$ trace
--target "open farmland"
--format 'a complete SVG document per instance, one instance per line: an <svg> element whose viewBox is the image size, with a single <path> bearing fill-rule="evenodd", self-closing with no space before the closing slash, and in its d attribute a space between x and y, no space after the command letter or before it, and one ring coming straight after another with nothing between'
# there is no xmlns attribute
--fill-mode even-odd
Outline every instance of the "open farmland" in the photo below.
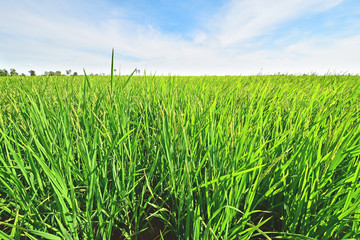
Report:
<svg viewBox="0 0 360 240"><path fill-rule="evenodd" d="M274 75L270 76L228 77L113 76L41 77L0 77L0 239L226 239L337 239L360 238L360 80L359 76Z"/></svg>

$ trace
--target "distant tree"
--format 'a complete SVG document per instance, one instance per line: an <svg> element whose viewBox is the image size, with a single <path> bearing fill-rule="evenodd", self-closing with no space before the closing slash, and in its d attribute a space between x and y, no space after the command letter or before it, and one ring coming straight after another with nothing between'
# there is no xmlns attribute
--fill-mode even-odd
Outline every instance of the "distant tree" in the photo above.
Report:
<svg viewBox="0 0 360 240"><path fill-rule="evenodd" d="M77 76L78 74L79 73L75 72L74 71L73 76Z"/></svg>
<svg viewBox="0 0 360 240"><path fill-rule="evenodd" d="M0 76L8 76L9 75L7 70L6 69L2 69L2 71L0 68Z"/></svg>
<svg viewBox="0 0 360 240"><path fill-rule="evenodd" d="M71 70L66 70L66 74L69 75L71 74Z"/></svg>
<svg viewBox="0 0 360 240"><path fill-rule="evenodd" d="M61 71L56 71L55 74L55 76L61 76Z"/></svg>
<svg viewBox="0 0 360 240"><path fill-rule="evenodd" d="M15 69L10 69L10 75L13 76L18 76L18 74Z"/></svg>
<svg viewBox="0 0 360 240"><path fill-rule="evenodd" d="M21 73L21 76L27 76L23 73Z"/></svg>
<svg viewBox="0 0 360 240"><path fill-rule="evenodd" d="M29 70L31 71L28 71L31 77L32 76L36 76L36 74L34 70Z"/></svg>
<svg viewBox="0 0 360 240"><path fill-rule="evenodd" d="M51 71L49 72L49 76L55 76L55 72Z"/></svg>

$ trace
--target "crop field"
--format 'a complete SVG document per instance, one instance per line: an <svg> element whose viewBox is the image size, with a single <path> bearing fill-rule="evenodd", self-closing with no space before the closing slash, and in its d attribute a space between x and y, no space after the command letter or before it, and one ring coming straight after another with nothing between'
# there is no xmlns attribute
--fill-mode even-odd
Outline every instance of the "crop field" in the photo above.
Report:
<svg viewBox="0 0 360 240"><path fill-rule="evenodd" d="M360 239L360 76L318 75L224 76L181 77L177 76L131 76L118 76L0 77L0 239L225 239Z"/></svg>

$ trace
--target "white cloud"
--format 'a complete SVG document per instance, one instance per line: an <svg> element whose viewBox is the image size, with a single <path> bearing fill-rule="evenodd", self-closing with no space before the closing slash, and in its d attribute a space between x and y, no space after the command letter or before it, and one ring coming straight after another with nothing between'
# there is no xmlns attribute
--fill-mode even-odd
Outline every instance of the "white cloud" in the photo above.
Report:
<svg viewBox="0 0 360 240"><path fill-rule="evenodd" d="M80 7L71 5L67 2L61 2L59 9L51 9L52 5L36 5L30 1L8 7L0 18L0 28L3 35L0 39L0 68L9 68L14 67L25 74L31 67L39 73L50 70L71 70L81 72L83 67L88 72L104 72L109 73L111 48L115 48L116 54L115 67L121 66L122 73L129 73L136 67L160 74L216 75L239 74L275 73L279 72L292 73L307 73L312 72L325 73L329 71L358 73L360 49L358 45L360 35L335 39L329 36L306 39L286 46L280 49L261 49L245 53L240 48L249 41L275 28L286 21L304 15L324 11L339 4L341 0L318 0L310 1L300 0L288 1L282 0L270 1L261 0L257 1L233 1L220 10L219 15L209 22L210 27L194 31L192 42L177 35L165 33L151 25L146 25L126 19L122 9L111 10L109 14L101 14L94 20L87 13L95 8L94 2L87 3L90 10L84 10L80 17L74 14ZM105 13L107 9L103 6L100 12ZM286 36L276 39L281 42ZM10 9L16 9L15 13Z"/></svg>
<svg viewBox="0 0 360 240"><path fill-rule="evenodd" d="M280 24L303 15L307 15L325 11L341 3L343 0L290 0L255 0L257 1L249 0L232 0L222 9L220 14L216 16L210 24L212 35L211 37L217 39L222 47L228 47L234 44L242 43L242 42L272 31Z"/></svg>
<svg viewBox="0 0 360 240"><path fill-rule="evenodd" d="M294 54L297 57L291 62L299 64L302 69L312 69L313 72L326 73L327 71L341 73L359 73L359 67L360 61L358 57L360 53L360 48L358 43L360 42L360 34L354 36L336 39L330 38L323 38L317 37L305 40L290 46L285 49L286 52Z"/></svg>

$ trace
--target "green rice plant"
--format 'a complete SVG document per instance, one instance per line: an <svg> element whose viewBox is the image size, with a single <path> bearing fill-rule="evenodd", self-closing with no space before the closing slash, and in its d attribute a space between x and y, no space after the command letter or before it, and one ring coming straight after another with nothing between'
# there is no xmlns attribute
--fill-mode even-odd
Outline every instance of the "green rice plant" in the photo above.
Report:
<svg viewBox="0 0 360 240"><path fill-rule="evenodd" d="M355 239L360 237L360 82L359 76L280 75L239 77L143 76L114 76L113 71L110 76L46 77L0 77L0 239L7 239Z"/></svg>

